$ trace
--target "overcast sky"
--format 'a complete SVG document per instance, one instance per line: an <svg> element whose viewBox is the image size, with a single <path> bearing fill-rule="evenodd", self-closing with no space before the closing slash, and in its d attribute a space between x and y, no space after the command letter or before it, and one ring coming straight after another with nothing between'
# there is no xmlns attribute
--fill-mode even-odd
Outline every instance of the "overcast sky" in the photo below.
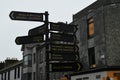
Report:
<svg viewBox="0 0 120 80"><path fill-rule="evenodd" d="M42 24L42 22L38 22L20 21L14 21L9 18L9 13L12 11L19 11L32 12L45 13L43 12L48 11L49 15L49 21L56 22L65 22L67 21L68 23L72 22L72 15L75 14L92 3L96 1L97 0L0 0L0 33L0 61L2 61L6 59L7 57L14 58L22 59L22 54L21 47L20 45L16 45L15 40L16 37L19 36L24 36L28 34L28 30L32 28L36 27Z"/></svg>

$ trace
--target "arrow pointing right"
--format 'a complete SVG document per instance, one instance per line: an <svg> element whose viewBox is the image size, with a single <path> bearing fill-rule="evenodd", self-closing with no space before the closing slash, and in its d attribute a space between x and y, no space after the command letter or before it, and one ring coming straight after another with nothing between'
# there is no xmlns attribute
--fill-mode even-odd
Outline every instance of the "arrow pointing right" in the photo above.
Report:
<svg viewBox="0 0 120 80"><path fill-rule="evenodd" d="M74 26L74 32L77 32L78 29L77 26Z"/></svg>
<svg viewBox="0 0 120 80"><path fill-rule="evenodd" d="M77 69L79 72L81 68L81 64L79 63L77 63L78 68Z"/></svg>
<svg viewBox="0 0 120 80"><path fill-rule="evenodd" d="M75 52L78 52L79 48L76 44L75 48Z"/></svg>
<svg viewBox="0 0 120 80"><path fill-rule="evenodd" d="M79 58L77 54L74 56L76 56L76 60L80 59Z"/></svg>

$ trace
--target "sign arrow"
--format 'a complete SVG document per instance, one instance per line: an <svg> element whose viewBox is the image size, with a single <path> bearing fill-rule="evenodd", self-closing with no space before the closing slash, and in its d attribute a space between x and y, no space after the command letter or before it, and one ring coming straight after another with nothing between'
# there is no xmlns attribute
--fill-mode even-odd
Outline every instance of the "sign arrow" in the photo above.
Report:
<svg viewBox="0 0 120 80"><path fill-rule="evenodd" d="M12 11L9 16L11 19L14 19L14 13Z"/></svg>
<svg viewBox="0 0 120 80"><path fill-rule="evenodd" d="M79 58L77 54L75 55L76 57L76 61L80 59Z"/></svg>
<svg viewBox="0 0 120 80"><path fill-rule="evenodd" d="M75 52L78 52L79 48L76 44L75 48Z"/></svg>
<svg viewBox="0 0 120 80"><path fill-rule="evenodd" d="M81 64L78 62L69 62L67 63L50 63L50 72L63 72L66 71L64 72L69 71L80 71L81 69Z"/></svg>
<svg viewBox="0 0 120 80"><path fill-rule="evenodd" d="M53 43L53 41L57 41L70 42L74 42L72 43L76 42L76 36L71 34L56 33L50 32L50 39Z"/></svg>
<svg viewBox="0 0 120 80"><path fill-rule="evenodd" d="M80 63L77 63L78 67L77 70L80 71L81 67Z"/></svg>
<svg viewBox="0 0 120 80"><path fill-rule="evenodd" d="M79 60L78 53L63 53L65 52L61 53L57 52L56 53L52 52L50 53L49 54L50 57L49 58L50 61L78 61ZM69 59L68 57L69 55Z"/></svg>
<svg viewBox="0 0 120 80"><path fill-rule="evenodd" d="M23 36L17 37L15 41L16 43L16 44L20 45L21 44L28 44L33 43L44 42L44 35L37 35L33 36Z"/></svg>
<svg viewBox="0 0 120 80"><path fill-rule="evenodd" d="M39 21L43 22L43 17L44 13L39 13L27 12L13 11L12 10L9 16L12 20L16 20L29 21Z"/></svg>
<svg viewBox="0 0 120 80"><path fill-rule="evenodd" d="M55 31L65 32L66 34L66 32L69 33L75 33L78 29L76 25L67 24L63 23L52 23L51 21L50 26L50 30Z"/></svg>
<svg viewBox="0 0 120 80"><path fill-rule="evenodd" d="M74 25L74 32L77 32L78 29L76 25Z"/></svg>
<svg viewBox="0 0 120 80"><path fill-rule="evenodd" d="M42 25L37 27L29 30L28 35L34 35L45 34L46 30L46 24L44 24Z"/></svg>

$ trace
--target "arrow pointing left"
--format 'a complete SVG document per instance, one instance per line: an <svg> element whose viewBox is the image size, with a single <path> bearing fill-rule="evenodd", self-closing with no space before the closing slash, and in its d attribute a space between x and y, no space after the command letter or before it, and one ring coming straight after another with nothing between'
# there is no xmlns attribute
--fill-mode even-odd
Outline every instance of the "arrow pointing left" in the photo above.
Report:
<svg viewBox="0 0 120 80"><path fill-rule="evenodd" d="M43 17L44 13L39 13L27 12L13 11L12 10L9 16L12 20L16 20L29 21L39 21L43 22Z"/></svg>

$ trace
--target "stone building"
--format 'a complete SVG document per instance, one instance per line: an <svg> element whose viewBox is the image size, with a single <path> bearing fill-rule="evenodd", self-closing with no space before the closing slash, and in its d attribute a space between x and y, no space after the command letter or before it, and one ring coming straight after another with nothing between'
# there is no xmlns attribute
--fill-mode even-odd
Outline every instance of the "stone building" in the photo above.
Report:
<svg viewBox="0 0 120 80"><path fill-rule="evenodd" d="M96 79L102 80L119 80L120 78L119 74L120 76L120 48L120 10L120 0L97 0L97 1L87 7L74 15L73 16L73 23L77 25L79 29L77 33L77 38L78 38L80 43L78 44L79 48L79 52L80 60L83 66L82 71L81 69L80 73L71 75L71 80L93 80L98 80ZM108 78L109 76L109 79Z"/></svg>
<svg viewBox="0 0 120 80"><path fill-rule="evenodd" d="M79 31L78 29L77 36L78 38L80 43L77 45L79 45L80 59L84 67L83 66L83 70L87 70L91 68L100 68L109 66L120 66L120 62L119 64L120 58L120 53L119 55L120 49L119 50L120 44L120 31L119 33L120 27L119 28L120 22L120 5L119 0L99 0L95 2L81 11L73 15L73 23L77 25L78 25Z"/></svg>

